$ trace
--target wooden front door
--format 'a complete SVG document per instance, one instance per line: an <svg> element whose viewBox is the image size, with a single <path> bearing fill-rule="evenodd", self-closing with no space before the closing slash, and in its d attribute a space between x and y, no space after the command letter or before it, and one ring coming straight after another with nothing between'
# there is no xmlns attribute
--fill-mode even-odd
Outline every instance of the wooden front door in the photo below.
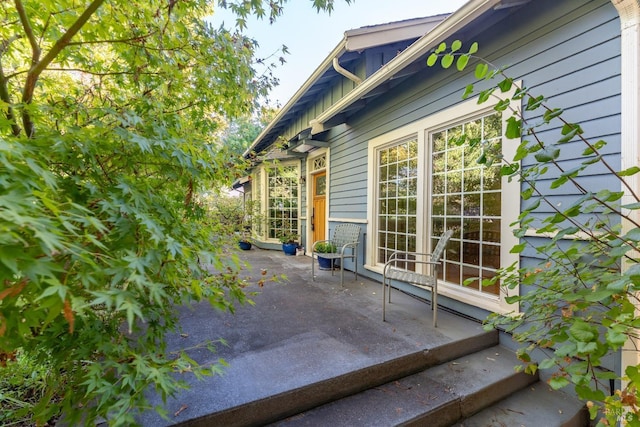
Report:
<svg viewBox="0 0 640 427"><path fill-rule="evenodd" d="M326 239L326 195L327 191L326 184L326 172L323 172L313 175L313 202L311 222L311 228L313 232L313 242Z"/></svg>

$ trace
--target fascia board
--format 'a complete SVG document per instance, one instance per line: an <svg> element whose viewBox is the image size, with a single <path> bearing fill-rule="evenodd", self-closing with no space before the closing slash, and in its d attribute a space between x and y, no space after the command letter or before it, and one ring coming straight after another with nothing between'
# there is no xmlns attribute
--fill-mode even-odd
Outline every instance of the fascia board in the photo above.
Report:
<svg viewBox="0 0 640 427"><path fill-rule="evenodd" d="M349 51L361 51L373 47L382 45L386 45L403 40L416 39L430 31L445 18L448 14L443 14L430 17L402 21L395 23L383 24L346 31L345 33L347 41L346 48Z"/></svg>

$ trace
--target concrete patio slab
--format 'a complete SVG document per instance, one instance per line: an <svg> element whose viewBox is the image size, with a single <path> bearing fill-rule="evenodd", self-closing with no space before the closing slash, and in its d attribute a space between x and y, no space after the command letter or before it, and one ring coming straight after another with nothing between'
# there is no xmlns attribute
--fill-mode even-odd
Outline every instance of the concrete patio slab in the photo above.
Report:
<svg viewBox="0 0 640 427"><path fill-rule="evenodd" d="M254 298L255 306L238 306L235 314L214 311L207 302L181 308L182 334L177 333L168 338L170 350L190 348L205 340L225 339L227 346L219 345L215 355L203 348L186 351L192 358L202 365L214 364L222 357L229 365L222 376L216 376L199 381L188 374L182 374L192 387L164 403L154 396L152 404L164 405L171 418L166 421L154 412L141 413L139 420L143 426L200 425L260 425L357 391L379 384L387 377L393 378L392 370L400 365L406 375L424 369L425 365L456 357L457 341L468 340L482 348L487 336L480 324L440 310L438 328L432 328L430 304L398 292L394 292L394 301L387 313L387 322L382 322L382 284L360 277L355 281L352 272L345 272L345 286L340 286L340 278L328 271L319 272L315 282L311 280L311 259L303 256L288 256L276 251L254 249L240 254L254 267L247 273L255 284L265 269L268 276L285 273L289 280L281 283L268 283L261 288L254 284L246 290L258 292Z"/></svg>

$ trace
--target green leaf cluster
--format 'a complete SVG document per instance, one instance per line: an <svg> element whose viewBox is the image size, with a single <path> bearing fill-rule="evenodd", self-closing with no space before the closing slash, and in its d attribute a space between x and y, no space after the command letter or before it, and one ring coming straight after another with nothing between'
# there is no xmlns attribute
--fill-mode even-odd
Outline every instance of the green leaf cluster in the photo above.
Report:
<svg viewBox="0 0 640 427"><path fill-rule="evenodd" d="M211 26L205 18L213 14L212 2L201 0L184 2L153 0L119 2L62 0L52 1L19 0L0 3L0 376L0 407L13 406L3 423L22 421L44 425L62 418L70 425L91 424L100 416L113 425L135 425L134 412L148 408L145 390L154 390L164 398L185 387L180 374L208 375L218 372L221 365L198 366L187 351L172 355L166 345L166 334L178 332L177 306L197 300L209 301L214 308L233 311L235 304L250 302L244 290L247 284L239 275L241 265L224 236L224 224L211 214L202 194L222 188L242 174L246 165L238 156L238 147L227 148L220 137L223 124L249 115L276 81L256 68L254 54L257 43L239 32ZM16 382L28 366L37 366L40 380L29 383L40 389L27 400ZM266 6L275 16L281 12L275 2L253 1L241 5L259 16Z"/></svg>

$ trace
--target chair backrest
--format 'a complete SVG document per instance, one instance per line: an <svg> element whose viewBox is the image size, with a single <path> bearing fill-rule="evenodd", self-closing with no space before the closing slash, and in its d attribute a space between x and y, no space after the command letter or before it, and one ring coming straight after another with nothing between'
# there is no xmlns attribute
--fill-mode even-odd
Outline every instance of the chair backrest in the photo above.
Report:
<svg viewBox="0 0 640 427"><path fill-rule="evenodd" d="M439 262L443 256L444 250L448 241L453 234L453 230L449 229L442 235L432 253L431 259L434 261Z"/></svg>
<svg viewBox="0 0 640 427"><path fill-rule="evenodd" d="M339 248L347 244L358 242L361 230L359 226L355 224L338 224L335 228L333 234L332 243Z"/></svg>

